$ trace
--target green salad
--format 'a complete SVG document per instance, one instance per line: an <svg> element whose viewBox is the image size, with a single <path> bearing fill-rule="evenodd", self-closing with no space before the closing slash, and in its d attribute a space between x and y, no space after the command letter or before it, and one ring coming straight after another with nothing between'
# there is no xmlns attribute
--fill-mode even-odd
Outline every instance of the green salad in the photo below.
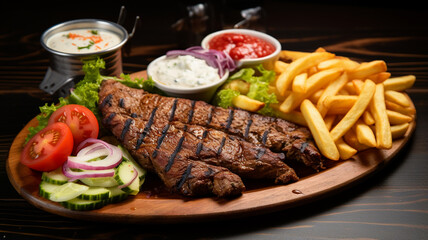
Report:
<svg viewBox="0 0 428 240"><path fill-rule="evenodd" d="M228 79L217 93L214 99L214 104L224 108L233 107L233 99L240 95L244 95L252 99L265 103L264 107L257 112L261 114L271 116L275 115L274 111L270 105L272 103L278 103L275 93L269 93L269 85L275 78L275 71L267 70L261 65L252 68L242 68L231 76Z"/></svg>

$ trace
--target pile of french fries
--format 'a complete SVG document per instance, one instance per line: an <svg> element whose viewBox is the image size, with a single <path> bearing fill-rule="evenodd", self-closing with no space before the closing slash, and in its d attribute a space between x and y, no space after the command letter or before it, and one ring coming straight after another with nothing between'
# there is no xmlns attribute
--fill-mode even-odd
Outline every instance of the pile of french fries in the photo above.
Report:
<svg viewBox="0 0 428 240"><path fill-rule="evenodd" d="M278 116L286 120L305 126L309 128L320 151L325 157L334 160L347 160L359 152L370 148L387 149L391 148L393 140L404 136L411 123L415 117L416 111L409 98L403 91L413 86L415 79L414 75L394 77L388 72L386 63L380 59L369 62L359 62L328 52L322 47L313 52L304 52L283 50L275 64L276 80L270 84L270 92L276 94L279 103L270 105L275 109ZM255 112L263 108L264 103L240 95L233 100L234 106ZM244 93L248 90L248 84L243 81L236 80L231 82L229 87Z"/></svg>
<svg viewBox="0 0 428 240"><path fill-rule="evenodd" d="M416 79L414 75L394 77L388 72L386 63L381 60L359 63L348 58L336 55L320 48L313 52L300 52L283 50L275 66L276 80L272 85L271 91L275 93L280 103L273 106L280 117L295 123L308 126L318 147L323 155L331 160L348 159L359 152L370 148L387 149L392 148L392 141L404 136L415 117L416 111L409 98L404 92L408 88L412 87Z"/></svg>

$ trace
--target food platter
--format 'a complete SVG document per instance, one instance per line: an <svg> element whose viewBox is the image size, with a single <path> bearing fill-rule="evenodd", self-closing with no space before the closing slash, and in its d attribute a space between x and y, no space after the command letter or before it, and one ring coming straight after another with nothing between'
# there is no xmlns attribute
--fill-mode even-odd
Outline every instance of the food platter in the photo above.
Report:
<svg viewBox="0 0 428 240"><path fill-rule="evenodd" d="M116 221L138 223L167 223L189 221L216 220L235 217L241 217L266 213L285 209L308 203L339 192L345 188L350 187L371 175L388 163L403 149L415 130L416 122L412 121L407 131L403 137L394 141L391 149L386 150L370 149L361 152L349 160L333 162L323 171L305 175L297 182L286 185L265 185L248 189L242 196L230 199L210 198L184 198L166 194L153 195L141 193L136 196L130 197L122 202L108 205L100 209L88 211L75 211L67 209L58 204L41 197L38 193L41 173L32 170L21 164L19 160L25 138L28 133L28 128L37 124L35 117L21 130L12 143L6 165L8 178L18 193L31 204L38 208L51 213L75 219L112 222ZM131 77L145 77L147 72L141 71L131 75ZM145 187L150 188L157 187L149 183Z"/></svg>

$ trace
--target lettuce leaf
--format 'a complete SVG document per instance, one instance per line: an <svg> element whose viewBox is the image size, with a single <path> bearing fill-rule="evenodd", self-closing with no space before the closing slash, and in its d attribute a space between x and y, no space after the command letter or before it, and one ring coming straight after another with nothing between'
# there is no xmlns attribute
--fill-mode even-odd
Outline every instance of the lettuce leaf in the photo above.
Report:
<svg viewBox="0 0 428 240"><path fill-rule="evenodd" d="M121 74L120 78L116 79L115 80L120 82L125 85L132 88L142 89L146 91L152 93L154 93L165 96L165 93L159 89L155 87L155 83L150 76L146 79L142 78L137 78L131 79L130 75L125 74Z"/></svg>
<svg viewBox="0 0 428 240"><path fill-rule="evenodd" d="M59 103L57 104L52 103L51 105L46 104L40 108L40 114L36 117L38 121L38 126L32 127L29 128L29 133L26 138L26 142L38 132L42 129L47 126L49 118L54 111L63 106L69 104L77 104L85 106L92 111L101 124L101 114L98 108L99 97L98 92L102 81L106 79L113 79L131 87L144 89L146 91L154 93L161 93L161 91L156 88L152 79L131 79L129 75L123 74L122 73L121 78L101 75L100 70L105 68L105 63L103 59L99 58L94 60L85 61L82 68L85 74L83 79L77 83L67 98L59 98ZM98 125L102 128L102 124Z"/></svg>
<svg viewBox="0 0 428 240"><path fill-rule="evenodd" d="M33 136L49 124L48 123L49 118L54 111L63 106L69 103L68 102L67 100L63 98L59 98L59 103L57 104L51 103L53 104L49 105L46 102L44 106L39 107L40 113L36 118L38 122L38 125L33 127L29 127L29 133L25 139L25 143L29 141Z"/></svg>
<svg viewBox="0 0 428 240"><path fill-rule="evenodd" d="M223 108L227 108L232 107L232 102L233 98L239 95L240 95L239 91L234 90L230 89L221 89L217 94L214 101L215 102L214 104L219 106Z"/></svg>
<svg viewBox="0 0 428 240"><path fill-rule="evenodd" d="M275 72L270 70L266 70L261 64L252 68L242 68L237 72L230 76L226 83L236 79L240 79L250 83L249 92L245 95L251 98L265 103L265 107L258 112L258 113L270 116L275 116L274 111L270 105L272 103L278 103L275 93L269 93L269 85L275 78ZM222 107L226 108L232 106L232 100L239 92L228 89L221 89L216 96L216 100L215 104Z"/></svg>

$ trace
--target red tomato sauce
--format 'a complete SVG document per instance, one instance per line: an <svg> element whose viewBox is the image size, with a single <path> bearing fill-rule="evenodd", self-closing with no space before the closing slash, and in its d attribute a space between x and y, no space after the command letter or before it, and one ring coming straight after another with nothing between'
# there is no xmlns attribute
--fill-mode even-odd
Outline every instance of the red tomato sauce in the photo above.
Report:
<svg viewBox="0 0 428 240"><path fill-rule="evenodd" d="M208 44L210 49L214 49L220 51L224 51L229 54L231 58L235 60L246 59L253 59L262 57L267 56L271 54L275 51L275 47L270 43L256 37L242 34L230 33L226 33L216 36L210 40Z"/></svg>

